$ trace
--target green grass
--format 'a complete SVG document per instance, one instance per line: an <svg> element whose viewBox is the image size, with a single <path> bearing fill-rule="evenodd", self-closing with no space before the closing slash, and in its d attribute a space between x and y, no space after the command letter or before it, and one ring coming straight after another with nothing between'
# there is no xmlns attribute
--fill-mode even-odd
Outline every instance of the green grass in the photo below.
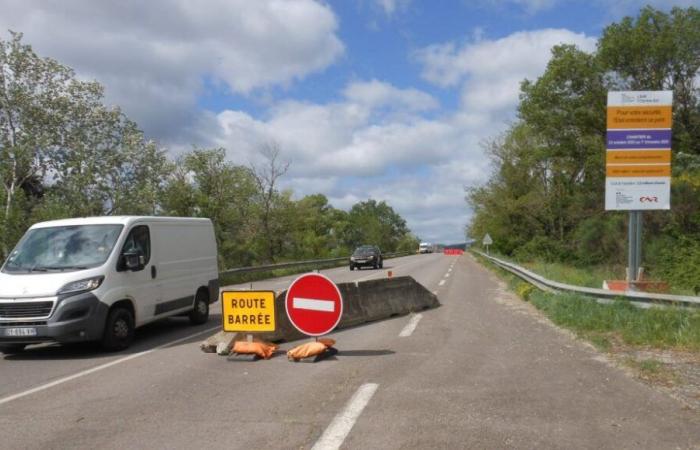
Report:
<svg viewBox="0 0 700 450"><path fill-rule="evenodd" d="M542 276L551 280L579 286L583 286L597 288L602 288L602 284L604 280L625 279L624 268L617 268L598 266L583 268L569 266L559 263L549 263L538 261L523 263L521 265L534 272Z"/></svg>
<svg viewBox="0 0 700 450"><path fill-rule="evenodd" d="M530 296L530 302L543 312L556 324L570 329L582 336L591 339L594 335L599 342L611 335L620 337L625 343L637 346L650 346L660 348L673 348L700 351L700 312L677 308L662 308L640 309L621 299L611 304L604 305L577 294L553 294L535 290Z"/></svg>
<svg viewBox="0 0 700 450"><path fill-rule="evenodd" d="M567 265L562 263L538 261L518 261L511 258L500 255L493 255L498 258L515 263L533 272L550 280L578 286L601 288L604 280L622 280L626 279L625 267L619 266L592 266L584 267ZM695 295L692 289L685 288L671 285L668 293L678 295Z"/></svg>
<svg viewBox="0 0 700 450"><path fill-rule="evenodd" d="M621 341L629 345L644 347L669 348L696 351L700 351L700 311L696 311L679 308L662 308L640 309L623 299L618 300L611 304L599 304L595 300L578 294L564 293L555 294L541 291L509 273L493 265L483 258L475 255L483 264L491 268L507 281L511 289L525 300L529 301L557 325L572 330L579 336L589 341L602 351L610 351L613 341Z"/></svg>
<svg viewBox="0 0 700 450"><path fill-rule="evenodd" d="M671 385L678 383L679 379L677 375L672 370L668 368L660 361L652 359L637 360L633 358L627 358L624 362L626 365L636 370L638 377L644 380L650 381L656 384Z"/></svg>

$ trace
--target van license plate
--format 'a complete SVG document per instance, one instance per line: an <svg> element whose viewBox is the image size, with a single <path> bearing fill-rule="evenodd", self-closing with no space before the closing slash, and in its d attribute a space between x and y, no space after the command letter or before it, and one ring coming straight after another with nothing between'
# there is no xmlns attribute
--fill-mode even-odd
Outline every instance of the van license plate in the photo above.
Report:
<svg viewBox="0 0 700 450"><path fill-rule="evenodd" d="M36 336L37 332L36 328L28 328L8 328L4 330L4 335L10 337L19 337Z"/></svg>

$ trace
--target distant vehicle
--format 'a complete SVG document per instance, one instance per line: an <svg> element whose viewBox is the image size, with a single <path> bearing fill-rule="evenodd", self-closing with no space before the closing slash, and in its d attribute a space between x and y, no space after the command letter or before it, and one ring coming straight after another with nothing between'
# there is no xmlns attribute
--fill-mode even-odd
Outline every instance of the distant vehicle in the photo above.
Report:
<svg viewBox="0 0 700 450"><path fill-rule="evenodd" d="M43 342L69 342L100 341L106 350L121 350L131 345L136 327L172 315L188 315L192 324L203 324L209 319L209 305L218 299L217 249L212 222L206 219L159 217L93 217L37 223L29 229L0 269L0 352L9 353L21 351L28 344Z"/></svg>
<svg viewBox="0 0 700 450"><path fill-rule="evenodd" d="M419 244L419 248L418 253L433 253L434 249L434 247L431 243L423 242Z"/></svg>
<svg viewBox="0 0 700 450"><path fill-rule="evenodd" d="M373 269L383 268L383 258L380 250L377 246L369 245L364 245L359 247L355 250L350 258L350 262L349 264L350 270L359 269L362 267L369 266L375 268Z"/></svg>

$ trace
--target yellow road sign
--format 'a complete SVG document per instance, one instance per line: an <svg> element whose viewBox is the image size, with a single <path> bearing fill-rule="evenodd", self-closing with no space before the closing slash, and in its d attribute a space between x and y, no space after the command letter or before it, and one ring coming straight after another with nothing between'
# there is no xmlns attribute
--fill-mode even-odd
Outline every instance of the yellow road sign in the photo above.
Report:
<svg viewBox="0 0 700 450"><path fill-rule="evenodd" d="M223 291L221 300L222 302L222 312L223 330L229 332L260 332L275 331L275 293L272 291Z"/></svg>

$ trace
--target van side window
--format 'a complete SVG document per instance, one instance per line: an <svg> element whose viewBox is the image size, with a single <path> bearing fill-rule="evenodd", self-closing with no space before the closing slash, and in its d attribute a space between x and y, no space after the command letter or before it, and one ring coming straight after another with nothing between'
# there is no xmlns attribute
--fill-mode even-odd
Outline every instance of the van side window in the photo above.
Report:
<svg viewBox="0 0 700 450"><path fill-rule="evenodd" d="M131 229L126 239L122 249L121 254L137 252L144 256L144 266L149 263L151 250L149 228L145 225L140 225ZM124 268L123 263L120 258L118 270L123 270Z"/></svg>

